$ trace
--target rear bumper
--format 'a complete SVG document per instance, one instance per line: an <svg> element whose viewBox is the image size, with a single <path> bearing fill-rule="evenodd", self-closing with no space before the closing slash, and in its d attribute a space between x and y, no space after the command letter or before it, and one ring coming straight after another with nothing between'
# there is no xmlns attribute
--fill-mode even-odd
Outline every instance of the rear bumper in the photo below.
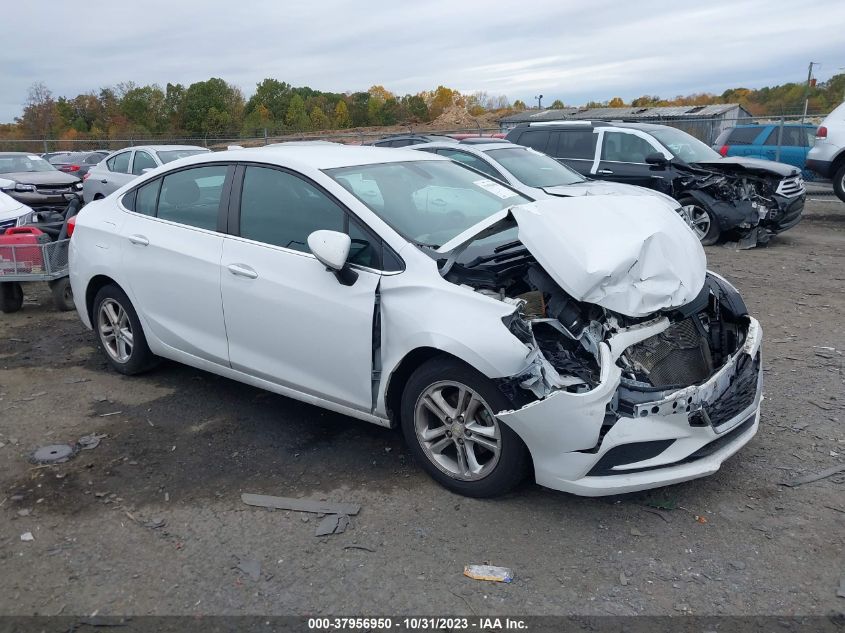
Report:
<svg viewBox="0 0 845 633"><path fill-rule="evenodd" d="M830 161L807 158L806 163L806 168L820 175L825 178L831 178L832 176L831 172L832 162Z"/></svg>

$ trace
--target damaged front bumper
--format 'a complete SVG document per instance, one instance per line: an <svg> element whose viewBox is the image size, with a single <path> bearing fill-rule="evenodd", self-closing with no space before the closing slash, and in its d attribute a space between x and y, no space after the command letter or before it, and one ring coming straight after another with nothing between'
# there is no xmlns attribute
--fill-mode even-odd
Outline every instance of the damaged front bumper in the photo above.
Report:
<svg viewBox="0 0 845 633"><path fill-rule="evenodd" d="M632 492L685 481L715 473L724 461L749 441L758 429L762 391L762 374L760 363L762 332L758 322L750 317L744 344L723 366L704 383L674 391L651 401L638 401L617 417L602 437L602 428L620 391L622 371L615 362L627 347L666 329L670 323L665 319L623 330L599 346L601 378L596 388L580 393L558 390L517 410L501 412L496 416L517 433L525 443L532 455L537 483L550 488L586 496L597 496Z"/></svg>

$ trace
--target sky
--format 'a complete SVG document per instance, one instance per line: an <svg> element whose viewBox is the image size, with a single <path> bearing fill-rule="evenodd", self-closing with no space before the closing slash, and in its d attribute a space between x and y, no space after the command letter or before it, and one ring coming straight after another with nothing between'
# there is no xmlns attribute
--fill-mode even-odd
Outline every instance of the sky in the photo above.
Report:
<svg viewBox="0 0 845 633"><path fill-rule="evenodd" d="M142 84L190 83L218 76L240 87L247 99L266 76L321 90L339 92L364 90L377 83L398 94L413 93L443 85L468 93L482 91L536 104L535 95L544 94L544 106L559 98L568 105L653 94L669 97L696 92L720 93L730 87L756 87L805 80L809 61L821 62L814 74L820 81L845 70L845 3L840 0L712 0L706 3L666 2L535 0L528 2L489 0L390 0L289 2L282 0L142 0L87 0L84 4L54 0L9 1L3 8L3 44L0 48L0 123L19 117L30 84L43 80L56 96L71 96L128 81Z"/></svg>

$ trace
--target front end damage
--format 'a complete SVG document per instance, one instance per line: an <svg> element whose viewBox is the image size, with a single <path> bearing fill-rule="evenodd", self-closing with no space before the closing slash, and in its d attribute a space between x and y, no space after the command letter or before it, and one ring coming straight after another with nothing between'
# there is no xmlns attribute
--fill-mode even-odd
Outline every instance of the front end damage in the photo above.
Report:
<svg viewBox="0 0 845 633"><path fill-rule="evenodd" d="M749 248L767 244L771 237L794 226L800 221L805 201L805 187L799 171L795 168L772 170L746 159L742 161L730 161L726 160L699 165L676 165L678 175L671 184L671 194L677 198L687 196L691 197L715 217L721 230L737 240L739 248Z"/></svg>
<svg viewBox="0 0 845 633"><path fill-rule="evenodd" d="M542 252L541 225L533 216L545 213L514 213L520 239L502 242L488 256L450 257L440 269L446 279L514 306L514 311L503 319L504 326L526 346L524 371L495 381L514 407L496 415L519 435L532 454L536 481L547 487L588 496L623 493L684 481L716 472L724 460L748 442L757 430L761 397L760 329L732 285L710 272L695 285L692 273L676 275L692 285L679 295L665 270L661 270L655 252L668 247L659 237L674 237L682 248L689 248L686 237L672 226L644 223L652 239L643 238L641 250L632 262L614 249L595 259L604 265L601 284L586 283L584 271L554 267L567 258ZM664 255L663 269L685 265ZM650 261L647 272L636 263ZM622 287L628 287L628 296L620 297ZM696 262L694 248L686 257Z"/></svg>

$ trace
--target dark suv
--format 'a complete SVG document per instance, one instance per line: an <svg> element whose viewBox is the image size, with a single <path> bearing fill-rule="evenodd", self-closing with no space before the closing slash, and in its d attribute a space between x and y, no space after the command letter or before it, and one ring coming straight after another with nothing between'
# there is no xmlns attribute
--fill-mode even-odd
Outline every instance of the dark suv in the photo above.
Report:
<svg viewBox="0 0 845 633"><path fill-rule="evenodd" d="M771 161L740 157L724 157L694 137L679 129L664 125L586 121L520 124L507 134L507 140L542 151L588 177L648 187L670 195L680 202L688 222L705 245L716 243L722 234L731 234L739 239L742 246L750 247L768 242L770 236L792 227L800 221L805 201L804 183L799 170L793 166Z"/></svg>
<svg viewBox="0 0 845 633"><path fill-rule="evenodd" d="M457 139L448 136L432 134L400 134L388 136L367 144L379 147L402 147L431 142L453 142L458 143Z"/></svg>

